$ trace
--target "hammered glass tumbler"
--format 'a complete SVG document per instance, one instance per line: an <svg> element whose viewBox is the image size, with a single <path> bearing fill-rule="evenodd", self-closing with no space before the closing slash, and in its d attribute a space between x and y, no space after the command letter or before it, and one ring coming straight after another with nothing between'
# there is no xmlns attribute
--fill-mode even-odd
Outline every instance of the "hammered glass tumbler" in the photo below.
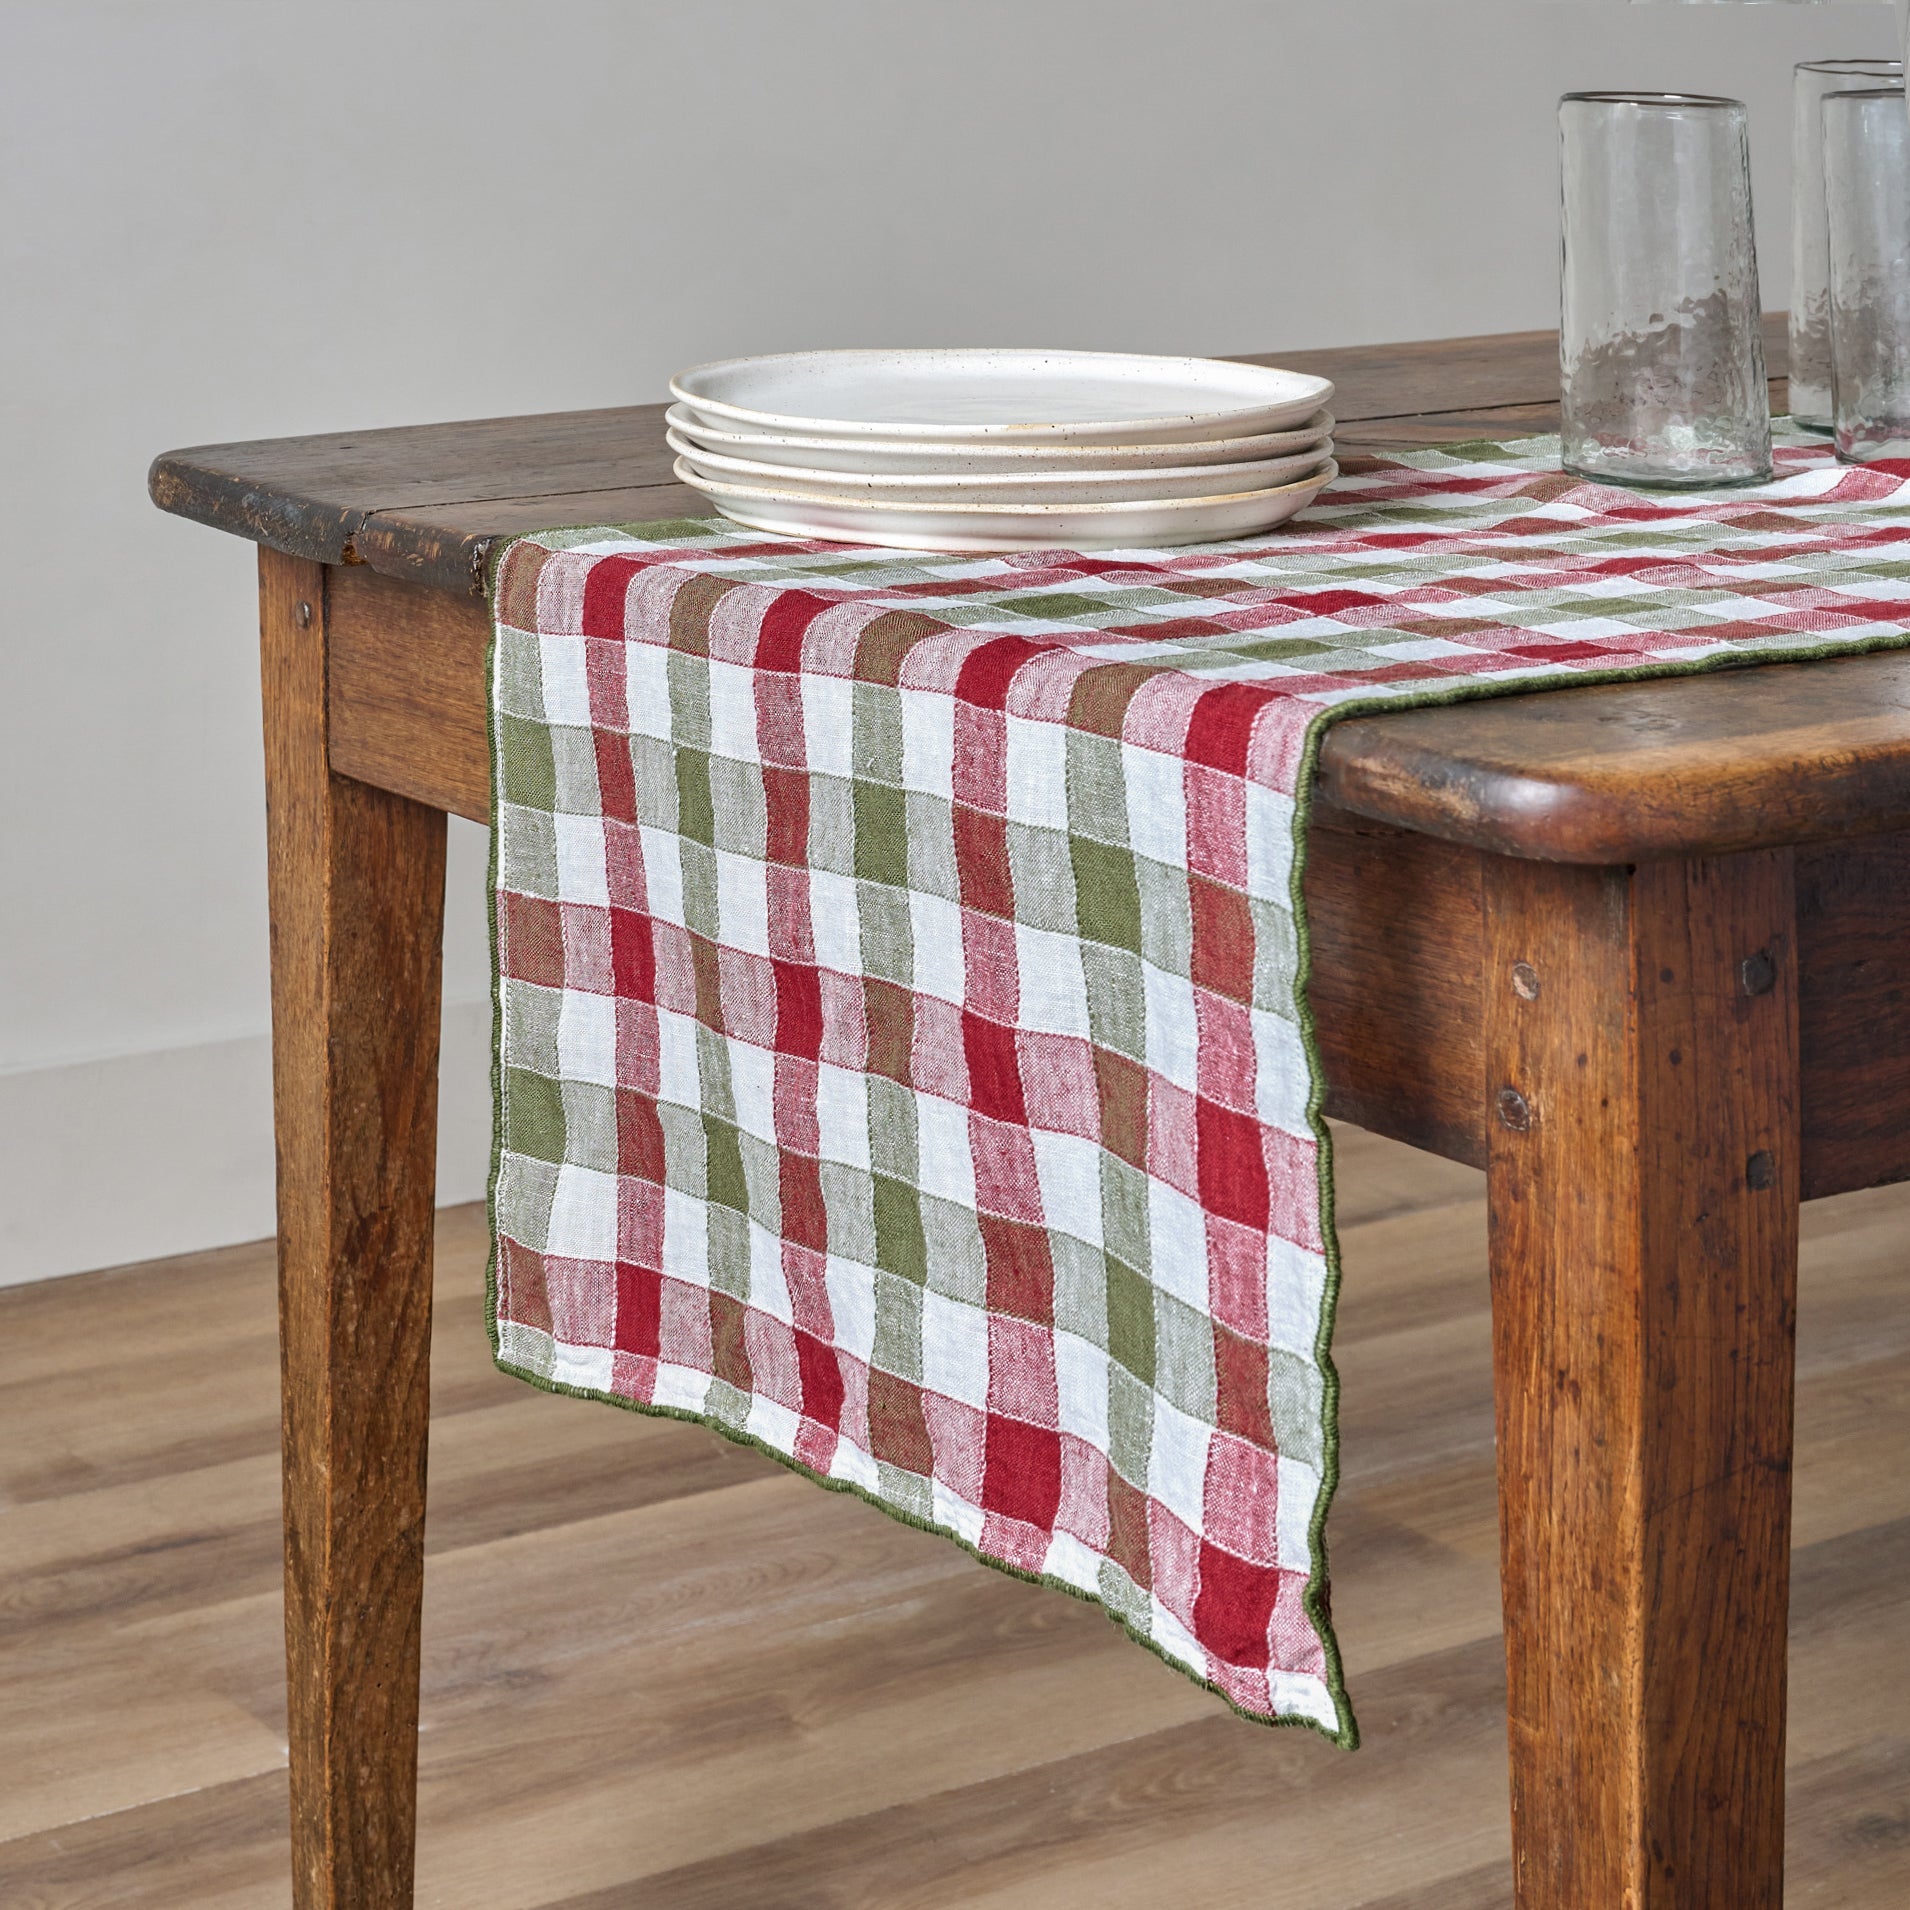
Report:
<svg viewBox="0 0 1910 1910"><path fill-rule="evenodd" d="M1566 470L1599 480L1669 489L1755 483L1771 476L1769 401L1763 353L1745 109L1739 101L1695 95L1602 92L1566 95L1560 106L1562 150L1562 456Z"/></svg>
<svg viewBox="0 0 1910 1910"><path fill-rule="evenodd" d="M1797 424L1828 432L1832 426L1829 265L1824 178L1823 101L1827 94L1848 90L1876 89L1901 82L1903 62L1885 59L1851 58L1802 62L1794 70L1793 105L1792 288L1789 319L1789 412Z"/></svg>
<svg viewBox="0 0 1910 1910"><path fill-rule="evenodd" d="M1835 442L1838 456L1849 463L1910 458L1910 125L1903 88L1834 94L1826 100L1823 114L1829 259Z"/></svg>

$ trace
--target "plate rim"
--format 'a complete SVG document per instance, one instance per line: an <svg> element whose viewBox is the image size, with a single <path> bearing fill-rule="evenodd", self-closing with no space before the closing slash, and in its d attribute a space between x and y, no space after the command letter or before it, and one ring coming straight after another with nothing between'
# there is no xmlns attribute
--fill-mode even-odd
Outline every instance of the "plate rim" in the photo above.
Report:
<svg viewBox="0 0 1910 1910"><path fill-rule="evenodd" d="M705 473L721 481L749 483L782 475L811 487L798 495L816 495L815 485L850 483L879 501L891 490L944 486L960 487L950 501L959 501L960 490L1013 485L1033 492L1042 486L1106 483L1136 484L1248 470L1259 464L1292 464L1310 458L1314 467L1334 460L1331 437L1324 437L1298 451L1269 459L1214 462L1183 467L1154 466L1062 472L890 473L859 473L794 466L770 466L699 449L671 430L665 440L681 462L718 462L752 467L748 471L731 475L720 471ZM1241 496L1279 486L1256 484L1214 495Z"/></svg>
<svg viewBox="0 0 1910 1910"><path fill-rule="evenodd" d="M1246 417L1299 402L1298 397L1110 420L1042 421L1030 424L953 424L933 429L914 422L831 420L817 415L770 412L698 394L686 388L684 381L706 374L774 360L970 354L976 356L1121 360L1166 365L1216 365L1303 381L1317 387L1309 410L1328 408L1337 390L1333 380L1287 368L1200 356L1095 351L1082 348L978 347L844 347L735 356L686 367L669 380L671 397L697 411L778 430L809 428L803 435L853 439L897 439L923 433L935 444L1001 440L1028 443L1121 430L1142 431L1196 421Z"/></svg>
<svg viewBox="0 0 1910 1910"><path fill-rule="evenodd" d="M1324 405L1297 426L1228 438L1161 440L1130 444L1109 441L1073 444L1055 442L1023 443L958 443L900 439L863 440L763 431L726 430L696 417L692 405L682 401L665 408L665 432L683 433L686 423L693 432L739 443L765 442L789 448L838 452L852 449L878 458L899 454L930 456L940 454L999 461L1003 475L1014 468L1014 460L1061 457L1091 468L1097 460L1122 451L1158 454L1212 452L1263 437L1300 439L1296 452L1315 442L1330 442L1340 420ZM1196 463L1252 462L1255 458L1197 458ZM1168 467L1136 463L1131 470ZM715 455L737 455L728 450Z"/></svg>
<svg viewBox="0 0 1910 1910"><path fill-rule="evenodd" d="M821 505L853 511L927 512L956 517L982 515L1042 516L1213 508L1287 494L1307 487L1323 489L1341 474L1337 461L1328 457L1316 471L1286 485L1252 488L1242 492L1182 498L1112 500L1098 503L997 504L993 503L917 504L823 494L788 492L760 486L733 485L686 474L680 457L673 468L678 481L712 498L727 495L801 505Z"/></svg>

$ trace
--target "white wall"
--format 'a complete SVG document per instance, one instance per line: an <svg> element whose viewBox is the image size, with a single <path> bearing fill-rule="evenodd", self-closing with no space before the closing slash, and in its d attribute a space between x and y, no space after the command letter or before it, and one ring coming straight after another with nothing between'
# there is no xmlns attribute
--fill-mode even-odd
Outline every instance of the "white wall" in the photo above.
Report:
<svg viewBox="0 0 1910 1910"><path fill-rule="evenodd" d="M1553 100L1569 86L1632 85L1730 92L1753 102L1768 300L1784 298L1788 67L1802 56L1891 51L1895 17L1886 7L1627 8L1590 0L932 0L327 0L0 0L0 539L0 1282L268 1233L267 974L251 553L233 540L151 510L143 475L155 451L194 442L656 398L678 364L758 348L865 342L1044 342L1200 351L1268 349L1546 325L1554 319ZM482 832L454 823L442 1197L481 1193L486 1128Z"/></svg>

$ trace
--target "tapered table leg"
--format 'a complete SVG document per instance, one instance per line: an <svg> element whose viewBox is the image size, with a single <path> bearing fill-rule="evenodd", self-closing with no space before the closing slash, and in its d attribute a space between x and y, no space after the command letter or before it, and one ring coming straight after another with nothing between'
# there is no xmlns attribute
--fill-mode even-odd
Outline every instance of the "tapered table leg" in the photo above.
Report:
<svg viewBox="0 0 1910 1910"><path fill-rule="evenodd" d="M1799 1142L1796 981L1791 856L1782 851L1603 870L1493 860L1488 871L1487 1071L1493 1307L1518 1910L1777 1910L1782 1898L1784 1740Z"/></svg>
<svg viewBox="0 0 1910 1910"><path fill-rule="evenodd" d="M389 1910L412 1899L445 815L330 772L326 747L325 568L261 550L261 619L267 775L280 1270L286 1599L294 1891L296 1910Z"/></svg>

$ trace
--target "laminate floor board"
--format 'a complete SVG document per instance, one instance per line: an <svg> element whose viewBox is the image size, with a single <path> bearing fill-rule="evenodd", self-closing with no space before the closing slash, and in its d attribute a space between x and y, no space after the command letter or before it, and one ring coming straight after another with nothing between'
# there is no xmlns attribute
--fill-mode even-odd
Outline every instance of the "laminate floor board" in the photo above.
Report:
<svg viewBox="0 0 1910 1910"><path fill-rule="evenodd" d="M1432 1902L1468 1903L1463 1891L1481 1872L1509 1876L1510 1853L1503 1827L1503 1675L1495 1636L1382 1670L1350 1666L1369 1733L1369 1748L1334 1772L1293 1771L1269 1761L1257 1771L1259 1814L1245 1801L1254 1763L1230 1746L1228 1767L1210 1773L1190 1758L1162 1772L1173 1806L1126 1847L1127 1817L1156 1788L1127 1766L1150 1755L1150 1744L1114 1747L1077 1769L1080 1787L1055 1803L1064 1816L1082 1795L1107 1800L1082 1810L1049 1875L1032 1840L996 1854L1007 1880L967 1895L923 1895L921 1905L962 1904L980 1910L1033 1910L1048 1902L1136 1910L1176 1900L1176 1879L1199 1877L1201 1901L1307 1910L1372 1903L1416 1906L1434 1882L1458 1878L1451 1895L1431 1894ZM1898 1547L1847 1543L1800 1555L1794 1679L1803 1711L1791 1874L1834 1862L1850 1910L1900 1910L1910 1875L1910 1826L1902 1823L1910 1765L1901 1752L1901 1690L1877 1685L1878 1647L1905 1613ZM1820 1759L1809 1755L1818 1730L1846 1747ZM844 1907L884 1901L873 1893L841 1900ZM1900 1665L1910 1642L1899 1634L1891 1647Z"/></svg>
<svg viewBox="0 0 1910 1910"><path fill-rule="evenodd" d="M1482 1176L1341 1129L1343 1483L1332 1526L1336 1610L1368 1748L1350 1758L1310 1735L1239 1722L1082 1603L1017 1582L697 1427L546 1396L494 1372L482 1330L484 1227L480 1208L440 1215L418 1903L450 1910L696 1910L743 1901L796 1910L1124 1910L1182 1901L1301 1910L1505 1910L1509 1897ZM287 1903L272 1251L268 1243L0 1293L0 1905L10 1910L282 1910ZM1910 1891L1910 1327L1910 1189L1879 1189L1806 1208L1800 1353L1788 1900L1832 1910L1900 1910Z"/></svg>
<svg viewBox="0 0 1910 1910"><path fill-rule="evenodd" d="M1845 1369L1852 1361L1898 1360L1910 1353L1910 1204L1905 1185L1895 1185L1805 1204L1801 1211L1798 1372L1802 1382Z"/></svg>
<svg viewBox="0 0 1910 1910"><path fill-rule="evenodd" d="M1497 1525L1489 1401L1472 1395L1484 1357L1461 1322L1341 1349L1338 1360L1343 1387L1342 1444L1344 1502L1436 1535L1443 1544L1496 1555ZM1903 1382L1908 1359L1890 1356L1808 1374L1800 1383L1800 1398L1810 1405L1797 1427L1794 1463L1794 1541L1802 1544L1910 1512L1910 1475L1878 1463L1879 1450L1910 1451L1910 1397Z"/></svg>
<svg viewBox="0 0 1910 1910"><path fill-rule="evenodd" d="M1297 1910L1349 1901L1343 1890L1363 1863L1424 1865L1427 1843L1491 1852L1510 1841L1495 1825L1505 1806L1503 1684L1496 1639L1481 1639L1452 1653L1432 1653L1375 1677L1369 1694L1389 1726L1368 1752L1323 1759L1311 1734L1249 1726L1211 1714L1045 1766L1033 1785L1009 1773L936 1797L926 1811L896 1809L846 1816L840 1824L646 1878L642 1901L663 1910L713 1910L747 1900L803 1910L943 1910L949 1906L1234 1904ZM547 1910L612 1910L614 1894L595 1892L557 1899Z"/></svg>
<svg viewBox="0 0 1910 1910"><path fill-rule="evenodd" d="M0 1845L0 1900L11 1910L287 1910L290 1904L288 1783L281 1759L277 1767L243 1778L157 1795L153 1801Z"/></svg>
<svg viewBox="0 0 1910 1910"><path fill-rule="evenodd" d="M429 1902L535 1904L497 1875L496 1827L564 1854L570 1875L605 1884L631 1873L629 1798L642 1797L644 1868L833 1818L846 1798L898 1803L1206 1714L1212 1701L1128 1644L1091 1608L977 1570L959 1554L858 1505L855 1519L816 1519L814 1488L779 1473L767 1480L567 1529L561 1583L536 1539L491 1544L441 1561L426 1601L425 1801L443 1800L457 1829L420 1857ZM144 1629L145 1647L202 1664L205 1684L261 1715L279 1702L273 1653L220 1651L221 1640L263 1635L269 1615L246 1600L193 1621L164 1620Z"/></svg>
<svg viewBox="0 0 1910 1910"><path fill-rule="evenodd" d="M137 1805L168 1792L193 1789L275 1767L282 1759L285 1736L192 1675L189 1668L118 1653L111 1658L64 1665L57 1678L9 1677L0 1690L0 1752L7 1772L0 1790L0 1877L9 1840ZM13 1902L0 1890L0 1904ZM91 1729L74 1728L83 1718Z"/></svg>
<svg viewBox="0 0 1910 1910"><path fill-rule="evenodd" d="M1508 1861L1494 1861L1469 1871L1411 1885L1402 1893L1390 1894L1382 1899L1369 1899L1358 1905L1349 1904L1346 1910L1513 1910L1512 1875Z"/></svg>
<svg viewBox="0 0 1910 1910"><path fill-rule="evenodd" d="M1841 1751L1789 1765L1786 1790L1786 1910L1899 1910L1910 1901L1910 1736L1899 1727Z"/></svg>
<svg viewBox="0 0 1910 1910"><path fill-rule="evenodd" d="M942 1703L933 1681L994 1672L1021 1651L1055 1661L1070 1652L1124 1675L1137 1654L1094 1608L975 1569L954 1549L850 1499L819 1520L815 1488L775 1468L746 1484L574 1522L562 1528L566 1592L552 1601L548 1535L536 1532L443 1555L428 1578L427 1637L455 1640L439 1658L426 1723L450 1723L449 1709L515 1692L519 1738L549 1710L560 1741L597 1705L614 1712L619 1698L668 1710L682 1698L685 1717L663 1736L680 1756L697 1721L727 1703L756 1708L761 1732L787 1714L812 1729L894 1691L903 1702ZM1349 1499L1336 1528L1336 1554L1368 1665L1414 1655L1433 1637L1475 1637L1492 1614L1497 1587L1491 1569ZM276 1648L236 1655L229 1639L265 1636L275 1594L254 1595L129 1626L140 1652L164 1639L169 1657L201 1663L206 1679L261 1716L275 1716L279 1693ZM553 1785L571 1782L571 1756L559 1745L545 1768ZM1157 1689L1179 1701L1192 1687L1162 1669ZM651 1745L618 1753L625 1761L646 1757Z"/></svg>
<svg viewBox="0 0 1910 1910"><path fill-rule="evenodd" d="M147 1371L201 1361L210 1350L244 1352L257 1341L275 1341L276 1305L271 1242L250 1243L0 1289L0 1320L8 1353L0 1377L0 1397L21 1385L49 1379L80 1383L82 1394L96 1394L100 1370Z"/></svg>
<svg viewBox="0 0 1910 1910"><path fill-rule="evenodd" d="M16 1505L6 1515L6 1544L0 1548L0 1686L11 1665L63 1649L66 1632L102 1618L150 1620L255 1593L276 1600L280 1582L280 1501L275 1453L180 1472L160 1494L145 1480ZM518 1387L484 1407L442 1417L434 1425L428 1551L434 1554L629 1507L707 1491L760 1472L754 1457L696 1426L656 1421L641 1465L632 1465L629 1430L598 1415L550 1412L541 1395Z"/></svg>
<svg viewBox="0 0 1910 1910"><path fill-rule="evenodd" d="M1869 1738L1903 1733L1905 1697L1910 1697L1910 1603L1903 1594L1910 1583L1910 1518L1799 1548L1793 1553L1791 1678L1793 1703L1786 1748L1801 1762L1826 1758ZM1899 1800L1910 1808L1910 1789Z"/></svg>
<svg viewBox="0 0 1910 1910"><path fill-rule="evenodd" d="M102 1360L81 1374L49 1373L0 1385L0 1414L17 1432L0 1455L0 1505L15 1505L118 1484L160 1482L192 1468L276 1451L277 1357L275 1338L268 1333L228 1341L214 1315L200 1345L168 1362ZM35 1334L35 1319L0 1316L0 1333L10 1345ZM217 1369L225 1383L210 1388L207 1373Z"/></svg>
<svg viewBox="0 0 1910 1910"><path fill-rule="evenodd" d="M1808 1377L1800 1384L1800 1418L1793 1472L1793 1544L1805 1547L1850 1531L1880 1526L1910 1514L1910 1474L1901 1458L1880 1463L1880 1455L1910 1455L1910 1383L1906 1383L1909 1360L1881 1360L1831 1376Z"/></svg>
<svg viewBox="0 0 1910 1910"><path fill-rule="evenodd" d="M1344 1231L1358 1242L1359 1252L1347 1255L1342 1291L1358 1283L1357 1303L1341 1307L1333 1339L1336 1355L1419 1328L1455 1325L1477 1339L1481 1305L1487 1298L1485 1270L1486 1238L1482 1203L1470 1200L1423 1210L1407 1210L1347 1225Z"/></svg>
<svg viewBox="0 0 1910 1910"><path fill-rule="evenodd" d="M1440 1207L1474 1203L1482 1216L1486 1177L1480 1170L1406 1147L1353 1126L1332 1124L1336 1220L1342 1230L1402 1213L1425 1213ZM1368 1276L1382 1272L1376 1261L1367 1261Z"/></svg>

